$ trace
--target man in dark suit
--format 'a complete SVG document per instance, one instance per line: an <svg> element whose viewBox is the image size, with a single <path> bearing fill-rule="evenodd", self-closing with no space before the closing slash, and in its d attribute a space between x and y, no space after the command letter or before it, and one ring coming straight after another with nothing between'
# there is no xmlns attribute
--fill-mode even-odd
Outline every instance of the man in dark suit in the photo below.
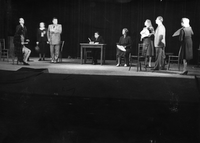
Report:
<svg viewBox="0 0 200 143"><path fill-rule="evenodd" d="M95 32L93 37L91 39L90 43L99 44L103 44L104 42L103 38L101 37L103 36L100 36L99 32ZM99 52L97 51L100 49L92 49L93 63L94 65L97 64L97 56Z"/></svg>

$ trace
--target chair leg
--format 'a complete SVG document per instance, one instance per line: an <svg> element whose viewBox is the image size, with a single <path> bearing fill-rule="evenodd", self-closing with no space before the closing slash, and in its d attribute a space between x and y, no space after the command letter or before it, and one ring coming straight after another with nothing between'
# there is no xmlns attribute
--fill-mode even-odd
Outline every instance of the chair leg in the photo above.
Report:
<svg viewBox="0 0 200 143"><path fill-rule="evenodd" d="M129 71L130 71L132 64L132 59L130 57L129 64Z"/></svg>
<svg viewBox="0 0 200 143"><path fill-rule="evenodd" d="M180 61L178 59L178 69L180 72Z"/></svg>
<svg viewBox="0 0 200 143"><path fill-rule="evenodd" d="M170 66L170 57L169 55L168 61L168 65L167 69L169 70Z"/></svg>

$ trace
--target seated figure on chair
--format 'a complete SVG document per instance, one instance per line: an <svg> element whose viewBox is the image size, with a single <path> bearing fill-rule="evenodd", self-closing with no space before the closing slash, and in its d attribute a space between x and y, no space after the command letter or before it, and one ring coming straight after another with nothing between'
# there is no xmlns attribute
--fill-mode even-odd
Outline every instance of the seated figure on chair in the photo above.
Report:
<svg viewBox="0 0 200 143"><path fill-rule="evenodd" d="M28 43L29 40L27 39L26 38L27 29L26 28L24 25L24 20L25 19L21 18L20 17L19 22L21 24L16 27L16 31L14 37L14 41L15 53L17 57L18 62L20 62L24 64L25 65L30 65L27 62L29 56L31 52L32 51L24 46L24 45Z"/></svg>
<svg viewBox="0 0 200 143"><path fill-rule="evenodd" d="M143 53L145 57L145 67L151 67L151 60L153 55L154 57L154 52L153 39L154 29L152 25L150 20L148 19L147 19L144 24L145 26L141 32L140 31L141 37L141 41L143 41L144 47L143 51L145 52ZM149 62L147 65L147 61L149 58Z"/></svg>
<svg viewBox="0 0 200 143"><path fill-rule="evenodd" d="M24 41L25 39L23 35L21 35L21 42L23 46L22 46L23 60L24 65L29 65L27 62L29 57L31 53L31 50L24 45L29 43Z"/></svg>
<svg viewBox="0 0 200 143"><path fill-rule="evenodd" d="M125 62L124 66L128 66L129 64L129 54L131 51L131 49L132 41L130 36L128 36L128 30L127 28L123 28L122 31L122 36L120 38L118 43L117 44L117 51L116 55L117 61L117 65L116 65L117 67L120 66L121 62L121 58L124 57Z"/></svg>
<svg viewBox="0 0 200 143"><path fill-rule="evenodd" d="M103 44L104 42L103 37L102 39L102 35L101 37L98 31L96 32L95 32L93 37L91 39L90 44ZM99 49L92 49L92 54L93 62L92 62L94 65L97 64L97 58L99 51Z"/></svg>

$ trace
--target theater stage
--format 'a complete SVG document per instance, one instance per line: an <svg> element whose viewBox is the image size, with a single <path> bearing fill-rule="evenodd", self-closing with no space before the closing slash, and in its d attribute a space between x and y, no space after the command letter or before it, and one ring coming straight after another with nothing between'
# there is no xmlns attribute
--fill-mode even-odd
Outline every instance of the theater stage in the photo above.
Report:
<svg viewBox="0 0 200 143"><path fill-rule="evenodd" d="M170 71L161 71L153 72L149 70L140 72L136 72L136 67L132 67L129 72L127 67L115 67L115 61L106 61L106 65L96 65L86 64L81 65L79 59L64 59L62 63L52 64L48 61L37 61L37 58L30 58L30 66L16 65L12 65L12 62L0 62L0 78L1 106L0 111L1 115L0 122L1 131L0 142L40 143L44 142L67 143L83 143L87 142L94 143L142 143L151 142L164 143L169 142L174 143L199 142L200 130L199 116L200 115L199 98L199 70L197 66L190 66L189 75L185 76L180 75L175 64Z"/></svg>
<svg viewBox="0 0 200 143"><path fill-rule="evenodd" d="M116 61L112 60L106 60L105 64L101 66L100 64L94 65L91 64L91 60L87 60L87 64L80 64L80 59L62 59L62 63L53 64L51 63L49 58L46 58L46 61L38 61L38 58L35 58L31 57L30 62L29 61L30 66L18 65L16 65L16 61L14 65L13 65L11 60L8 62L0 60L0 70L5 70L16 71L23 67L31 68L36 69L44 68L48 69L48 73L75 74L98 75L113 75L122 76L120 75L129 76L139 76L166 77L172 77L189 78L192 76L200 76L200 65L198 66L194 65L190 65L188 66L189 70L189 76L180 76L181 71L179 72L176 64L171 64L171 67L169 71L165 70L153 72L149 69L148 68L146 72L144 68L140 72L136 72L136 66L133 66L130 71L128 69L130 68L121 66L122 67L116 67Z"/></svg>

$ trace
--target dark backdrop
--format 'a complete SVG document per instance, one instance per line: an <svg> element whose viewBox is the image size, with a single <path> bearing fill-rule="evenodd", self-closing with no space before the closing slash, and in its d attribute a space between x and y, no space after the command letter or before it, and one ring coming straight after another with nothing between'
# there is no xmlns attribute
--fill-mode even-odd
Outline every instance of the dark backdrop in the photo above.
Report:
<svg viewBox="0 0 200 143"><path fill-rule="evenodd" d="M164 24L167 30L166 37L167 43L166 52L177 52L179 48L179 44L177 38L172 38L172 34L179 28L181 27L180 22L182 17L188 17L191 21L191 25L195 34L193 37L194 47L194 58L193 62L197 62L197 50L199 46L199 38L200 12L199 8L200 4L199 0L126 0L58 0L54 1L48 0L0 0L1 7L0 12L1 16L0 19L2 27L0 27L0 36L5 38L5 37L14 35L16 25L18 24L18 19L22 16L25 20L25 24L28 29L28 34L31 41L30 47L33 51L31 56L37 56L37 54L34 50L36 39L36 32L40 22L42 21L46 23L46 28L51 23L53 17L57 17L60 23L63 27L62 40L66 41L63 53L64 57L70 56L74 58L80 57L80 49L79 42L88 42L88 37L91 37L95 31L99 31L103 37L107 45L106 50L106 59L115 59L116 49L116 43L121 35L121 30L125 27L129 29L129 33L133 40L133 52L136 52L136 48L140 38L140 32L144 25L144 21L149 18L152 22L155 29L157 27L155 20L157 16L161 15L164 19Z"/></svg>

